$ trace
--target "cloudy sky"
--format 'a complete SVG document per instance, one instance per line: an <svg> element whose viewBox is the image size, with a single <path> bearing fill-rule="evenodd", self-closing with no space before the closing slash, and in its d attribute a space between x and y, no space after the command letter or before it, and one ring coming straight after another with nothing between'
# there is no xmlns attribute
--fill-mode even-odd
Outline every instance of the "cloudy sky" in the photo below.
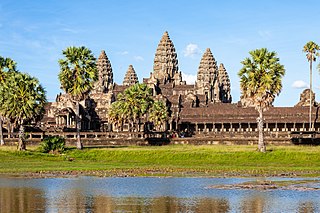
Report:
<svg viewBox="0 0 320 213"><path fill-rule="evenodd" d="M194 82L201 57L206 48L210 48L218 63L224 63L231 79L233 102L238 101L240 96L238 72L241 68L241 62L251 50L264 47L277 52L281 63L286 67L286 74L283 80L283 91L276 99L275 106L291 106L298 102L299 95L309 84L309 66L302 49L305 43L311 40L320 44L320 19L317 12L311 12L320 9L320 1L314 0L307 0L301 1L295 0L243 1L229 0L223 1L201 0L152 0L138 0L132 1L126 0L94 0L90 1L74 0L63 1L53 0L15 0L0 0L0 55L4 57L10 57L18 63L18 69L23 72L27 72L38 78L46 89L49 101L53 101L60 87L57 77L59 70L58 59L62 58L62 50L69 46L85 46L92 50L97 58L102 50L105 50L113 68L115 82L121 85L126 71L131 63L134 67L140 80L149 76L152 70L154 54L158 44L164 32L168 31L177 51L180 71L182 71L184 80L190 83ZM316 98L320 102L320 76L318 70L314 69L313 73ZM319 63L318 59L315 65Z"/></svg>

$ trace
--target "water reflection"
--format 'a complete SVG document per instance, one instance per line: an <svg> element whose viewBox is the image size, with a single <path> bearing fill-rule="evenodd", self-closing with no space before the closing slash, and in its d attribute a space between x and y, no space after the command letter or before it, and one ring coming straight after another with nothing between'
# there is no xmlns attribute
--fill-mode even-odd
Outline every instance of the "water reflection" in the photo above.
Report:
<svg viewBox="0 0 320 213"><path fill-rule="evenodd" d="M181 199L173 197L142 198L136 197L113 198L104 196L99 196L95 197L91 200L89 199L79 198L77 194L77 197L70 200L67 205L62 203L50 208L50 210L54 210L60 212L75 212L79 211L88 212L157 212L161 213L166 212L217 212L225 213L223 212L229 212L230 208L227 200L223 199L212 199L206 198L194 200L186 199Z"/></svg>
<svg viewBox="0 0 320 213"><path fill-rule="evenodd" d="M304 192L285 190L259 191L253 190L238 190L234 189L230 190L208 189L207 187L214 184L227 184L248 181L248 179L237 179L233 178L229 179L209 178L104 178L83 177L71 179L65 178L42 179L0 178L0 212L80 212L191 212L219 212L223 213L228 212L297 212L301 213L320 212L319 191L308 191Z"/></svg>
<svg viewBox="0 0 320 213"><path fill-rule="evenodd" d="M41 211L45 209L45 199L43 191L31 188L13 188L9 187L11 188L0 188L0 212L5 212L3 213L10 212L34 212Z"/></svg>

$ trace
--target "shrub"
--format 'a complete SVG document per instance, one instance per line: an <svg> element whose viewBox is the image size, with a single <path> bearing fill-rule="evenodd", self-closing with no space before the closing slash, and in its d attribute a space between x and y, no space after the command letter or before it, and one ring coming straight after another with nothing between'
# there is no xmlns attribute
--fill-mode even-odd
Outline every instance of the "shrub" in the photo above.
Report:
<svg viewBox="0 0 320 213"><path fill-rule="evenodd" d="M62 153L65 149L65 140L63 137L57 136L47 136L40 144L40 151L44 153L50 153L48 152L57 153Z"/></svg>

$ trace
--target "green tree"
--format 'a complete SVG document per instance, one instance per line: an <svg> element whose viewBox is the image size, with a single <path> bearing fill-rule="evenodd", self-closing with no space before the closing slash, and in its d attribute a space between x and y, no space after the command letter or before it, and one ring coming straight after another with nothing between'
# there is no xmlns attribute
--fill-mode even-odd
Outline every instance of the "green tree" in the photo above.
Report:
<svg viewBox="0 0 320 213"><path fill-rule="evenodd" d="M149 119L155 126L157 128L160 130L162 129L162 126L164 122L168 120L168 111L166 105L161 101L154 101L151 108L150 109L149 115Z"/></svg>
<svg viewBox="0 0 320 213"><path fill-rule="evenodd" d="M306 54L307 59L310 64L310 98L309 115L309 127L312 131L313 130L312 113L312 65L315 60L316 62L316 56L320 55L319 54L320 47L315 43L313 41L309 41L308 43L304 45L303 50Z"/></svg>
<svg viewBox="0 0 320 213"><path fill-rule="evenodd" d="M83 46L77 47L72 46L63 51L64 59L60 59L59 62L60 68L61 70L58 76L61 84L61 88L66 92L74 103L75 104L76 112L75 111L76 117L77 143L77 148L82 149L82 145L80 137L80 128L81 123L80 118L80 106L79 102L85 99L89 93L93 86L93 83L97 80L98 74L96 66L96 60L94 56L91 51L87 48Z"/></svg>
<svg viewBox="0 0 320 213"><path fill-rule="evenodd" d="M1 114L7 118L17 127L19 127L19 141L18 150L25 150L26 146L24 136L24 129L25 125L32 121L38 121L44 113L44 107L46 103L46 98L44 89L36 78L31 77L30 75L17 72L11 72L6 75L6 79L0 89L0 110Z"/></svg>
<svg viewBox="0 0 320 213"><path fill-rule="evenodd" d="M8 58L4 58L0 56L0 86L1 88L5 80L5 76L8 72L12 72L16 71L16 64L12 59ZM3 121L4 119L2 115L0 113L0 145L4 145L3 130Z"/></svg>
<svg viewBox="0 0 320 213"><path fill-rule="evenodd" d="M271 106L274 101L275 97L281 92L282 86L282 77L284 76L285 72L284 66L280 64L276 52L270 52L265 48L261 48L249 52L251 58L246 58L241 62L243 66L238 75L240 78L240 87L242 96L243 104L246 106L254 106L258 112L259 116L257 120L259 135L258 147L259 151L264 152L266 151L266 146L264 141L263 132L263 127L264 123L263 112L267 110Z"/></svg>
<svg viewBox="0 0 320 213"><path fill-rule="evenodd" d="M115 124L119 124L123 122L129 122L129 131L132 131L136 130L140 131L139 126L140 121L143 117L147 115L147 113L151 106L153 102L152 95L152 90L145 84L140 84L138 83L124 90L124 92L119 94L117 98L117 101L113 103L108 113L110 121ZM135 124L139 124L137 128Z"/></svg>

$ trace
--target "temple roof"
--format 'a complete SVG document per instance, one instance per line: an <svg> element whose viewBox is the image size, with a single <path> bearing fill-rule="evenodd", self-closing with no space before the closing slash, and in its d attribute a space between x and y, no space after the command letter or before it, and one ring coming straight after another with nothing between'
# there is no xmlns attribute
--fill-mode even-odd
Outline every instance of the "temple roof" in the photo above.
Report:
<svg viewBox="0 0 320 213"><path fill-rule="evenodd" d="M93 89L92 88L92 93L103 93L107 92L112 89L113 79L113 74L111 64L104 50L102 50L100 55L97 61L98 79L95 83Z"/></svg>
<svg viewBox="0 0 320 213"><path fill-rule="evenodd" d="M211 104L206 107L202 107L194 108L188 107L182 108L181 113L181 122L204 123L255 123L258 116L258 112L252 107L245 108L236 104L222 103L214 103L216 104ZM271 108L264 113L265 123L291 123L295 122L298 123L309 122L308 107L269 107ZM315 119L316 111L316 106L313 109L313 116Z"/></svg>
<svg viewBox="0 0 320 213"><path fill-rule="evenodd" d="M172 41L171 40L167 31L163 34L163 35L158 45L155 55L153 69L153 73L154 77L160 81L160 83L167 84L165 83L172 82L174 75L174 74L178 72L178 63L176 51Z"/></svg>
<svg viewBox="0 0 320 213"><path fill-rule="evenodd" d="M138 78L136 73L132 65L129 65L129 67L124 78L123 85L126 86L131 86L137 83L138 83Z"/></svg>
<svg viewBox="0 0 320 213"><path fill-rule="evenodd" d="M200 84L207 83L212 85L214 80L217 73L217 66L216 61L210 49L211 48L207 48L201 59L198 70L197 77L198 84Z"/></svg>

